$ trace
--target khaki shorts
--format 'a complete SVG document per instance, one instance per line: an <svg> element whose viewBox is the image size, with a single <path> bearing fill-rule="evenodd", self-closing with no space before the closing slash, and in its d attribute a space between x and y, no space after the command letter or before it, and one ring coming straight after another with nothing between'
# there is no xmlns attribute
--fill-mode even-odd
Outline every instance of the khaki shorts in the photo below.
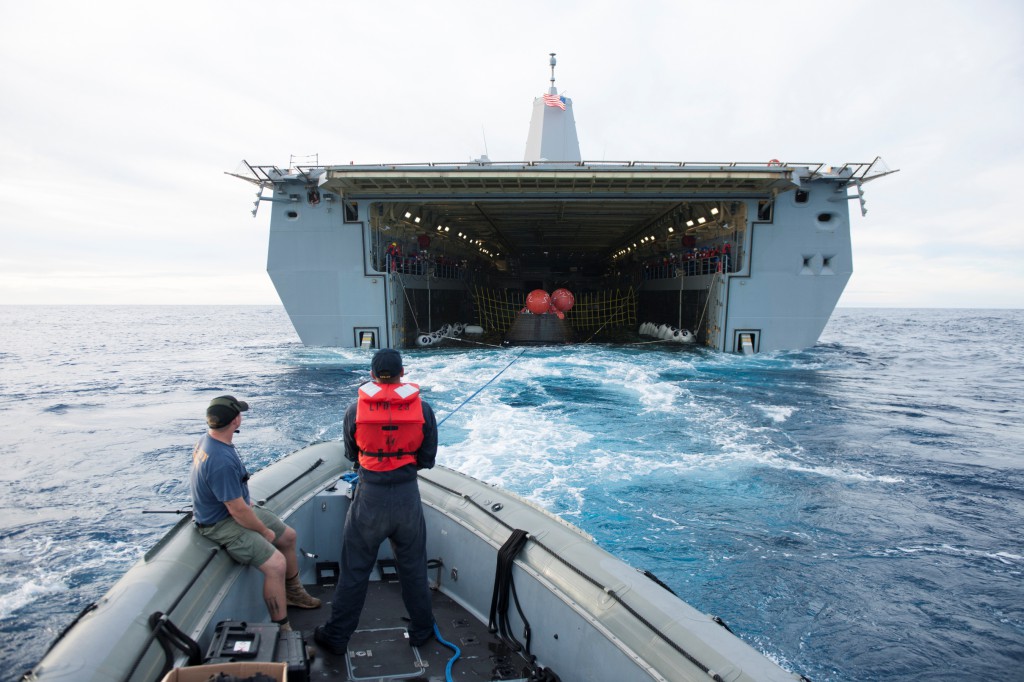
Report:
<svg viewBox="0 0 1024 682"><path fill-rule="evenodd" d="M212 526L196 529L200 534L225 548L229 555L240 564L247 565L260 566L271 558L276 549L260 532L247 529L238 524L233 517L229 516ZM275 534L275 540L280 538L287 526L273 513L259 506L253 506L252 508L257 517Z"/></svg>

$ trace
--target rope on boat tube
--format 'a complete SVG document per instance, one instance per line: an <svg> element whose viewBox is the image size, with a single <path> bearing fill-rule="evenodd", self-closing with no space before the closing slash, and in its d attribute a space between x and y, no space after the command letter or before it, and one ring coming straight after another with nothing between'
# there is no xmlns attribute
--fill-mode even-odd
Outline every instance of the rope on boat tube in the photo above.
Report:
<svg viewBox="0 0 1024 682"><path fill-rule="evenodd" d="M166 613L154 612L150 617L150 625L153 630L149 635L139 654L128 673L123 679L128 682L132 677L148 651L150 644L161 636L162 624L170 625L181 634L182 641L179 642L187 647L187 641L193 641L169 621L168 616L177 606L220 551L220 547L212 547L208 557L182 591L169 607ZM167 653L166 643L161 639L161 645ZM166 675L166 669L160 675Z"/></svg>
<svg viewBox="0 0 1024 682"><path fill-rule="evenodd" d="M724 682L723 678L708 666L700 661L669 637L626 602L617 592L603 585L598 581L545 545L535 537L527 534L527 538L555 559L600 590L604 592L653 633L673 649L716 682ZM459 492L437 482L424 478L422 480L455 496L461 498L484 513L515 534L519 531L494 514L490 509L479 503L470 496Z"/></svg>
<svg viewBox="0 0 1024 682"><path fill-rule="evenodd" d="M515 559L530 537L526 530L515 529L498 551L494 584L489 614L488 629L492 634L497 633L500 639L514 652L524 651L531 664L535 661L530 649L531 639L531 627L519 603L512 572ZM513 598L516 608L524 625L525 646L512 634L508 616L510 592Z"/></svg>
<svg viewBox="0 0 1024 682"><path fill-rule="evenodd" d="M156 611L150 615L148 622L165 655L165 663L160 675L164 676L172 669L174 661L174 647L188 655L187 665L192 666L202 664L202 653L197 643L179 628L162 612Z"/></svg>

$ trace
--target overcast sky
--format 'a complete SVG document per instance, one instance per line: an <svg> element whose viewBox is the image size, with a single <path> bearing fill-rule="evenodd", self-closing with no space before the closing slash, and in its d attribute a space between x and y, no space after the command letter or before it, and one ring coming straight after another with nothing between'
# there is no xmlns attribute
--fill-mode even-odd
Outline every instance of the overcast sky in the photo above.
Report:
<svg viewBox="0 0 1024 682"><path fill-rule="evenodd" d="M265 269L270 211L251 217L254 187L227 175L241 163L288 165L290 155L316 154L327 164L471 160L486 151L492 160L522 160L533 99L548 87L548 52L558 52L557 87L573 100L582 154L587 160L870 162L876 155L901 172L866 185L868 216L862 219L853 201L854 274L840 306L933 307L1024 307L1024 230L1020 203L1024 152L1024 4L1019 0L808 2L436 1L291 3L250 1L98 2L0 1L0 303L278 303Z"/></svg>

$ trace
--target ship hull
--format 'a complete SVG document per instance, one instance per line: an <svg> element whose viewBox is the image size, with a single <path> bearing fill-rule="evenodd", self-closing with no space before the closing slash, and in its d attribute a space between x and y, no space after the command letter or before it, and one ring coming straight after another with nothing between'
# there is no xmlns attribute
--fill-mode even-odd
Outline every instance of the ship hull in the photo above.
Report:
<svg viewBox="0 0 1024 682"><path fill-rule="evenodd" d="M581 326L579 311L567 313L567 322L581 338L646 321L694 330L700 344L720 351L738 352L744 344L759 352L814 346L853 272L849 203L870 165L853 163L836 170L815 166L708 164L592 165L584 164L500 164L319 167L289 171L255 166L257 180L273 189L268 271L302 343L311 346L414 348L416 338L451 323L477 324L500 335L508 333L518 301L512 296L503 323L482 319L483 300L495 293L564 287L595 300L611 299L614 291L629 291L634 318L616 315L610 303Z"/></svg>

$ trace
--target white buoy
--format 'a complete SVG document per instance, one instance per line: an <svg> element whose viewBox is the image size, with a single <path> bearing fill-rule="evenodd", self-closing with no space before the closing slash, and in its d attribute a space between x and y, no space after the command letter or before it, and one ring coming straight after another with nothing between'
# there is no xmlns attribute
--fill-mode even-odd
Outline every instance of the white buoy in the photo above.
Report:
<svg viewBox="0 0 1024 682"><path fill-rule="evenodd" d="M417 345L421 347L429 346L433 344L434 340L432 336L428 334L422 334L417 337Z"/></svg>
<svg viewBox="0 0 1024 682"><path fill-rule="evenodd" d="M475 335L480 335L484 333L483 327L476 325L466 325L464 330L466 334Z"/></svg>

